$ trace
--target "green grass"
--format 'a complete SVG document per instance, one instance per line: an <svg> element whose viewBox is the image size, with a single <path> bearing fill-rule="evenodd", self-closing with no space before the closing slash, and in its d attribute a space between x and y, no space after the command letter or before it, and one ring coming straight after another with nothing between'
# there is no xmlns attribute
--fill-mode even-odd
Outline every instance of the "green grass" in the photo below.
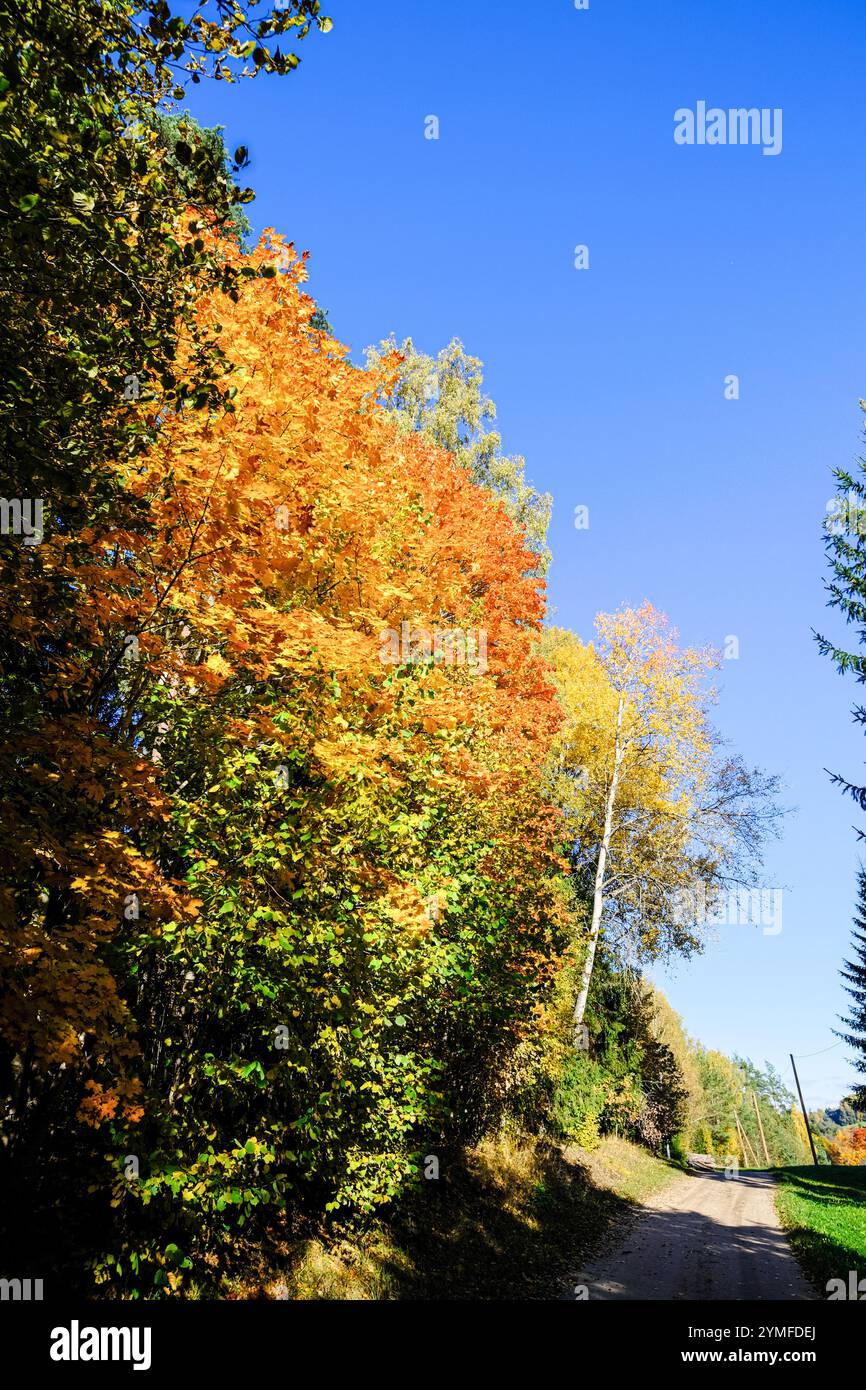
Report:
<svg viewBox="0 0 866 1390"><path fill-rule="evenodd" d="M866 1167L810 1166L778 1169L779 1187L776 1206L800 1262L815 1284L818 1292L826 1297L827 1282L832 1278L841 1278L847 1283L849 1271L856 1271L859 1279L866 1276Z"/></svg>
<svg viewBox="0 0 866 1390"><path fill-rule="evenodd" d="M625 1139L607 1135L601 1142L597 1150L588 1155L585 1151L565 1149L566 1158L576 1156L578 1162L582 1164L595 1188L607 1191L630 1203L643 1204L682 1170L680 1165L656 1157L647 1150Z"/></svg>

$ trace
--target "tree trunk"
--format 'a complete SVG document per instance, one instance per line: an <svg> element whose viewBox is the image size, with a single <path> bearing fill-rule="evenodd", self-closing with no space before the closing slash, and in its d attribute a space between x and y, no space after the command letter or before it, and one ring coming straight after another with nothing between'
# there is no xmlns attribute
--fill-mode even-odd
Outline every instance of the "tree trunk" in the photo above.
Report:
<svg viewBox="0 0 866 1390"><path fill-rule="evenodd" d="M624 702L621 695L618 707L614 755L614 766L606 801L604 829L595 876L592 913L587 953L582 972L580 989L574 1010L574 1045L579 1046L579 1038L585 1012L594 964L603 908L605 875L623 753L621 734Z"/></svg>

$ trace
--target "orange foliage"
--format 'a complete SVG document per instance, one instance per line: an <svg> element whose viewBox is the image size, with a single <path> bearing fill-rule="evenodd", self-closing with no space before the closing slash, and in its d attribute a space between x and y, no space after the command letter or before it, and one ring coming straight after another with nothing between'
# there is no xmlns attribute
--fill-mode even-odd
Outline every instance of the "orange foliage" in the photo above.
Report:
<svg viewBox="0 0 866 1390"><path fill-rule="evenodd" d="M532 776L545 758L559 718L545 667L532 652L545 602L533 557L501 506L448 456L413 434L400 433L375 400L388 381L351 365L345 349L309 324L314 305L302 291L305 261L271 232L249 258L225 241L219 250L251 274L238 300L213 295L198 306L203 323L218 320L233 372L225 379L233 408L223 413L163 411L150 453L115 465L124 505L82 528L54 526L33 557L13 602L7 594L0 614L40 662L40 698L25 756L5 752L7 783L15 788L0 845L16 884L0 901L0 968L5 1036L37 1072L65 1065L90 1073L80 1115L87 1124L142 1116L135 1075L138 1049L129 993L112 966L113 941L126 925L132 896L156 936L161 923L194 919L202 904L160 845L178 791L165 777L147 699L203 709L231 685L269 689L268 700L248 699L224 719L223 737L243 752L267 744L274 758L297 757L337 796L341 786L393 793L419 772L485 806L491 829L490 867L506 876L516 854L542 868L556 868L557 817L531 791ZM405 682L382 658L383 631L403 625L430 633L457 629L486 633L486 671L444 661L425 668L423 681ZM358 869L406 923L422 933L430 930L422 897L380 855ZM527 951L512 962L516 974L550 971L541 918L550 905L529 901L524 911ZM68 609L60 626L41 598L48 582L61 583ZM276 719L273 691L292 693L289 721ZM277 887L290 893L294 885L287 869Z"/></svg>
<svg viewBox="0 0 866 1390"><path fill-rule="evenodd" d="M840 1130L828 1147L832 1163L848 1166L858 1166L866 1163L866 1127Z"/></svg>

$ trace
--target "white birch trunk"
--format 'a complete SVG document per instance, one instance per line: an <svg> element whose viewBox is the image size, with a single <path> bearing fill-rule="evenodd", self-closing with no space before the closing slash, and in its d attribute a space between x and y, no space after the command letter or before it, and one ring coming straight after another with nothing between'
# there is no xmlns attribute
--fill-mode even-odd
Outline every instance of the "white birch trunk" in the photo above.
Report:
<svg viewBox="0 0 866 1390"><path fill-rule="evenodd" d="M583 1022L594 965L603 907L606 866L610 843L621 765L624 753L622 742L623 697L621 695L618 707L614 755L614 766L606 801L604 827L594 882L593 904L587 953L582 972L580 989L574 1010L574 1029L575 1045L579 1046L578 1040Z"/></svg>

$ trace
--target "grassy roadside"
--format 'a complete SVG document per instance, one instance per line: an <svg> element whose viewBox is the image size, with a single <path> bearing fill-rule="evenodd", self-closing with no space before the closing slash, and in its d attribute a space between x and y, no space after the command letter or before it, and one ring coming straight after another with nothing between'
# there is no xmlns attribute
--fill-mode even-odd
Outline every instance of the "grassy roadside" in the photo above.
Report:
<svg viewBox="0 0 866 1390"><path fill-rule="evenodd" d="M820 1166L803 1166L778 1169L779 1187L776 1198L779 1215L801 1264L822 1296L827 1296L827 1284L830 1279L841 1278L847 1287L849 1272L855 1271L858 1278L866 1277L866 1167Z"/></svg>
<svg viewBox="0 0 866 1390"><path fill-rule="evenodd" d="M271 1259L258 1287L236 1288L234 1297L279 1297L295 1299L445 1299L490 1300L558 1298L569 1289L585 1256L597 1246L616 1220L670 1181L680 1170L626 1141L607 1137L593 1154L521 1136L489 1140L442 1167L440 1179L426 1183L390 1222L373 1224L363 1236L330 1245L311 1239L286 1250L281 1273L275 1275Z"/></svg>

